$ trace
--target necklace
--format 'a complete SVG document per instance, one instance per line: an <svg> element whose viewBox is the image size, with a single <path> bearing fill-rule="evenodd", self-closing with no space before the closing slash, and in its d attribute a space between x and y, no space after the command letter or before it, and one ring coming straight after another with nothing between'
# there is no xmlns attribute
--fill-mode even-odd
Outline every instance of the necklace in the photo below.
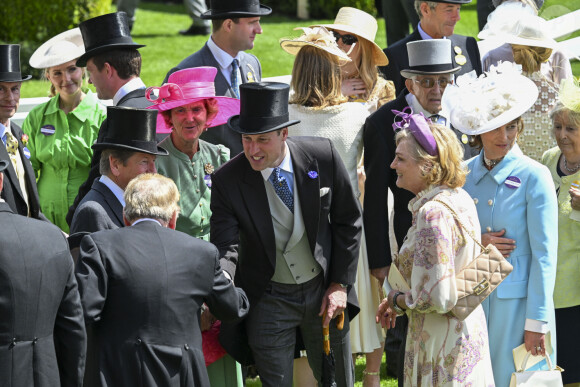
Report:
<svg viewBox="0 0 580 387"><path fill-rule="evenodd" d="M499 159L492 160L487 158L484 152L484 158L483 156L484 165L489 168L487 169L493 169L502 159L503 161L503 157Z"/></svg>
<svg viewBox="0 0 580 387"><path fill-rule="evenodd" d="M569 168L568 165L567 161L565 156L563 156L564 163L564 168L567 172L572 173L574 173L580 169L580 163L578 163L575 167Z"/></svg>

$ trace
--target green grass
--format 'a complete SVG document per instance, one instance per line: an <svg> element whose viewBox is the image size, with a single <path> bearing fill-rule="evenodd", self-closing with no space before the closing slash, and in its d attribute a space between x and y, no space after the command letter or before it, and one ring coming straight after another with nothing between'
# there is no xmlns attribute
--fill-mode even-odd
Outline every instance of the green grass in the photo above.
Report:
<svg viewBox="0 0 580 387"><path fill-rule="evenodd" d="M169 69L178 64L181 60L202 47L208 38L204 36L184 37L178 34L179 30L187 28L191 22L182 4L142 3L137 12L137 20L133 32L134 41L147 46L139 50L143 56L142 78L148 86L160 85ZM261 61L264 77L290 74L294 57L280 49L279 38L297 36L301 33L293 30L293 27L332 22L332 20L317 20L303 21L287 17L271 16L262 18L262 25L264 33L256 38L255 47L252 51ZM462 7L461 20L454 31L459 34L475 36L477 32L476 2ZM572 10L580 8L580 0L546 0L542 12L559 14L564 10ZM48 81L32 80L23 83L22 97L33 97L46 96L49 88ZM376 42L382 47L386 46L384 20L380 18ZM572 63L575 76L580 76L580 63L576 60ZM28 57L21 60L27 61ZM579 36L578 32L573 36Z"/></svg>

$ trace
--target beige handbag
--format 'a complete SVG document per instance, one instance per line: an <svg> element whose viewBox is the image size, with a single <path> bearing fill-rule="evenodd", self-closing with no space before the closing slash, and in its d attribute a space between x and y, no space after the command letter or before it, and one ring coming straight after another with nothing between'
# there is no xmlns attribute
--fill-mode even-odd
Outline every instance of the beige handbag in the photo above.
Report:
<svg viewBox="0 0 580 387"><path fill-rule="evenodd" d="M458 299L456 304L450 312L453 315L461 321L465 320L474 309L482 303L505 278L513 270L513 266L508 262L494 245L490 244L485 248L463 224L454 210L446 203L440 200L435 199L433 200L443 204L452 214L455 219L460 225L482 249L481 254L459 271L456 275L456 284L458 295Z"/></svg>
<svg viewBox="0 0 580 387"><path fill-rule="evenodd" d="M563 383L561 375L562 369L556 365L556 368L553 367L549 356L545 356L549 369L550 370L542 370L526 371L526 364L530 355L529 351L523 361L520 369L513 373L512 374L509 387L562 387Z"/></svg>

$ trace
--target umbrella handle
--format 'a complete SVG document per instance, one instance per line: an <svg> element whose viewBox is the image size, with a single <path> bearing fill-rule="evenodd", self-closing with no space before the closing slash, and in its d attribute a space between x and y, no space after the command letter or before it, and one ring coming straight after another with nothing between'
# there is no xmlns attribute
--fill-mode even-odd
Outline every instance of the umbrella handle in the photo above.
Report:
<svg viewBox="0 0 580 387"><path fill-rule="evenodd" d="M328 355L330 352L330 346L329 327L323 327L323 346L325 354ZM342 330L344 326L344 310L340 315L336 317L336 325L338 330ZM326 315L326 310L325 308L325 312L323 316Z"/></svg>

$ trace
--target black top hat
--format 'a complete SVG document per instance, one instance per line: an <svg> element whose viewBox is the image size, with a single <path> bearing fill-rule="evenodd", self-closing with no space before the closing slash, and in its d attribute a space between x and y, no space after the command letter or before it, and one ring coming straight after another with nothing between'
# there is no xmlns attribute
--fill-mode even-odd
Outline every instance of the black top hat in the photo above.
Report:
<svg viewBox="0 0 580 387"><path fill-rule="evenodd" d="M77 60L76 65L81 67L85 67L88 59L100 53L114 49L123 48L137 49L145 46L135 43L132 39L126 12L117 12L96 17L80 23L79 27L81 31L85 48L85 53Z"/></svg>
<svg viewBox="0 0 580 387"><path fill-rule="evenodd" d="M157 146L156 135L157 110L153 109L140 109L134 108L109 106L107 109L107 132L102 142L93 144L91 149L100 150L110 148L130 150L140 152L157 155L167 155L168 153L165 149Z"/></svg>
<svg viewBox="0 0 580 387"><path fill-rule="evenodd" d="M240 17L250 17L263 16L271 14L272 10L270 7L260 4L258 0L210 0L210 9L200 15L201 19L224 19Z"/></svg>
<svg viewBox="0 0 580 387"><path fill-rule="evenodd" d="M444 74L450 74L459 71L461 67L453 67L451 51L451 40L447 39L429 39L427 40L420 40L407 43L407 50L409 61L409 67L400 71L401 75L406 78L410 78L415 75Z"/></svg>
<svg viewBox="0 0 580 387"><path fill-rule="evenodd" d="M290 88L288 84L275 82L255 82L240 85L240 115L231 116L228 122L228 126L235 131L244 134L260 134L284 128L299 123L299 120L289 120L288 105Z"/></svg>
<svg viewBox="0 0 580 387"><path fill-rule="evenodd" d="M472 0L430 0L439 3L457 4L460 5L471 3Z"/></svg>
<svg viewBox="0 0 580 387"><path fill-rule="evenodd" d="M0 160L0 172L4 171L7 167L8 165L8 161L4 160Z"/></svg>
<svg viewBox="0 0 580 387"><path fill-rule="evenodd" d="M22 76L20 66L20 45L16 44L2 44L0 47L0 82L17 82L26 81L32 78L31 74Z"/></svg>

